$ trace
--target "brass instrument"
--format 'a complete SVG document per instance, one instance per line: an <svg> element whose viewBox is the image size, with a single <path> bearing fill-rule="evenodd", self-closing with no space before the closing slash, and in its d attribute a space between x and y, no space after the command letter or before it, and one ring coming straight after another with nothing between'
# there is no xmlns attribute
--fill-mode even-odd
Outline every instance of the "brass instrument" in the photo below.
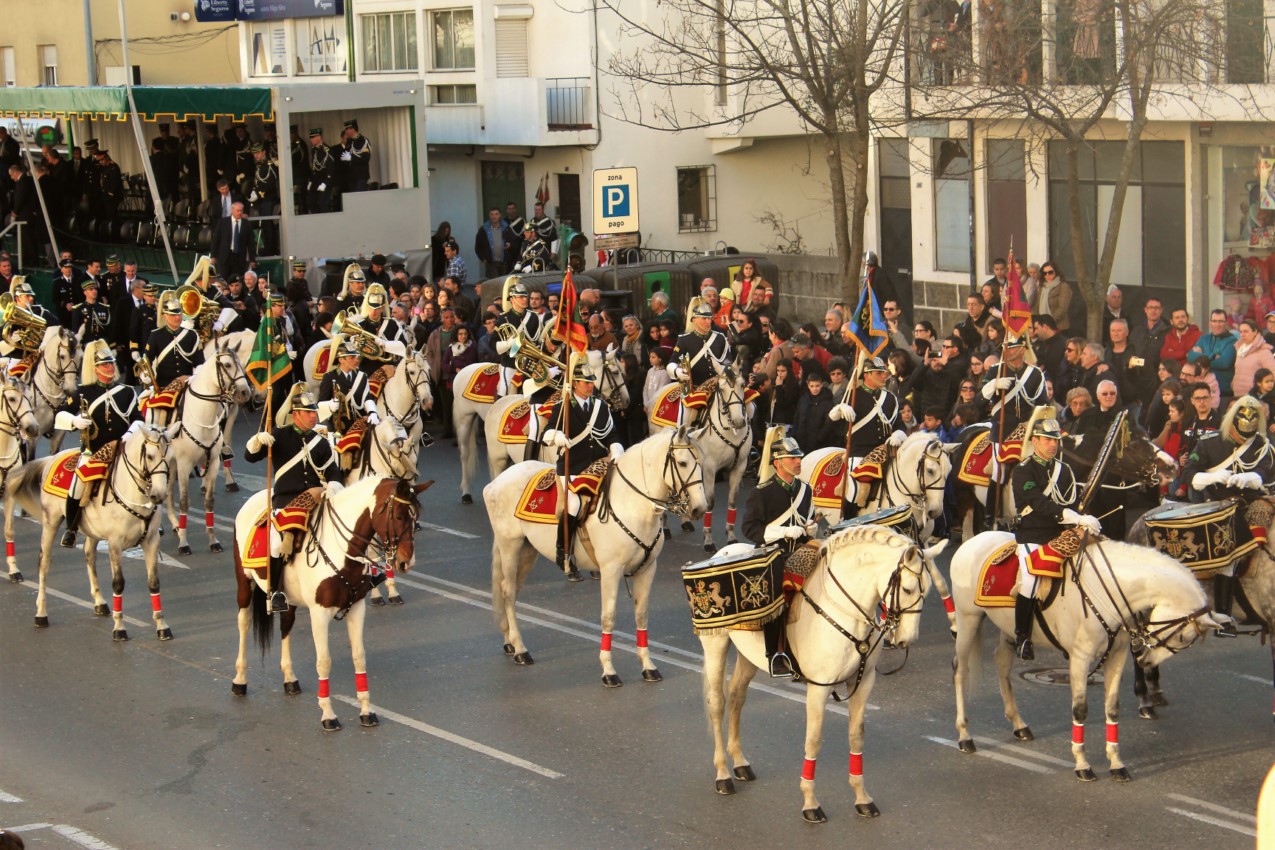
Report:
<svg viewBox="0 0 1275 850"><path fill-rule="evenodd" d="M147 356L142 356L140 360L134 364L133 372L145 386L155 387L155 375L151 364Z"/></svg>
<svg viewBox="0 0 1275 850"><path fill-rule="evenodd" d="M82 452L88 451L89 445L91 441L95 440L98 434L98 427L95 421L88 428L81 431L81 448ZM80 410L80 414L85 417L91 419L89 409L88 401L81 395Z"/></svg>
<svg viewBox="0 0 1275 850"><path fill-rule="evenodd" d="M686 377L679 380L684 386L686 392L690 392L693 388L693 381L690 376L691 370L691 357L687 354L683 354L679 362L679 366L684 372Z"/></svg>
<svg viewBox="0 0 1275 850"><path fill-rule="evenodd" d="M207 342L214 334L213 326L221 312L222 305L206 297L198 287L190 284L184 284L177 289L172 297L176 298L181 306L183 320L192 323L202 342Z"/></svg>
<svg viewBox="0 0 1275 850"><path fill-rule="evenodd" d="M11 337L14 345L26 352L38 351L42 344L47 322L16 303L10 292L0 293L0 324L3 328L6 336Z"/></svg>
<svg viewBox="0 0 1275 850"><path fill-rule="evenodd" d="M334 336L339 333L349 339L355 340L361 355L374 360L383 361L387 359L385 350L381 343L379 338L359 325L349 309L338 313L334 325ZM329 369L333 366L330 360Z"/></svg>
<svg viewBox="0 0 1275 850"><path fill-rule="evenodd" d="M514 358L515 368L529 379L541 387L548 385L558 388L562 385L561 373L565 373L565 368L562 363L552 356L546 353L522 336L522 343ZM561 370L559 377L553 377L550 371L554 366Z"/></svg>

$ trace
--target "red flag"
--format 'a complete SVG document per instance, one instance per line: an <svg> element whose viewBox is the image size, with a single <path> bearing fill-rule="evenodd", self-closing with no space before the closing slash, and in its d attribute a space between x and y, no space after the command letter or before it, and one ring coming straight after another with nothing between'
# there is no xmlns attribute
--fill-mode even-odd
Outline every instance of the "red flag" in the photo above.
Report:
<svg viewBox="0 0 1275 850"><path fill-rule="evenodd" d="M1007 331L1015 336L1022 336L1031 320L1031 310L1024 297L1021 279L1014 261L1014 254L1011 246L1007 259L1007 275L1008 281L1004 301L1003 321Z"/></svg>
<svg viewBox="0 0 1275 850"><path fill-rule="evenodd" d="M583 351L587 348L587 333L585 327L576 320L577 298L571 271L568 267L564 275L559 303L559 309L553 331L554 338L568 343L571 349L578 352Z"/></svg>

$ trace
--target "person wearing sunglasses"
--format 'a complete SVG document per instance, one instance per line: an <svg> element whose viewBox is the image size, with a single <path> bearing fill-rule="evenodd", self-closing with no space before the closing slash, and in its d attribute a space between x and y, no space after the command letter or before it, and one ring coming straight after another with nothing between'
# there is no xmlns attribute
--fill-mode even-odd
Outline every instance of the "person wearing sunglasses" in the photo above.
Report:
<svg viewBox="0 0 1275 850"><path fill-rule="evenodd" d="M1059 331L1068 331L1071 326L1069 314L1072 296L1072 290L1059 272L1056 265L1050 262L1041 265L1042 282L1039 297L1039 312L1051 314L1057 323Z"/></svg>

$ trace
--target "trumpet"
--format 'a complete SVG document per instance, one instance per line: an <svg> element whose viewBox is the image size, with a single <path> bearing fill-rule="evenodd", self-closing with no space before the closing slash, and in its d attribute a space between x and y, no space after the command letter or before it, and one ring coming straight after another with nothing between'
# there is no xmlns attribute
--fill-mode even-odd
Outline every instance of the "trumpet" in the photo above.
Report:
<svg viewBox="0 0 1275 850"><path fill-rule="evenodd" d="M354 339L357 343L361 355L370 359L382 361L387 359L385 350L379 338L359 325L347 309L339 313L334 324L335 332L343 335L348 339Z"/></svg>
<svg viewBox="0 0 1275 850"><path fill-rule="evenodd" d="M134 375L146 385L151 387L155 387L155 377L152 366L148 357L144 356L133 366Z"/></svg>
<svg viewBox="0 0 1275 850"><path fill-rule="evenodd" d="M14 345L26 352L33 352L39 349L42 343L47 322L16 303L9 292L0 293L0 324L3 328L6 336L11 337Z"/></svg>

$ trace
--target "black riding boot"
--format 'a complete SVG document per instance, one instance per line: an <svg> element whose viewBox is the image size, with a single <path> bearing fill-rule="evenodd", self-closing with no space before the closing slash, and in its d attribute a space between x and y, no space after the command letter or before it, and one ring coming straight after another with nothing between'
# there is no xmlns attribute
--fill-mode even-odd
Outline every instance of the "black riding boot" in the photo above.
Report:
<svg viewBox="0 0 1275 850"><path fill-rule="evenodd" d="M282 577L285 560L281 557L270 556L269 576L268 611L272 613L282 613L288 611L288 604L285 594L279 590L282 582Z"/></svg>
<svg viewBox="0 0 1275 850"><path fill-rule="evenodd" d="M1035 598L1017 595L1015 606L1015 653L1021 659L1027 661L1034 660L1034 651L1032 643L1033 620L1035 612L1036 602Z"/></svg>
<svg viewBox="0 0 1275 850"><path fill-rule="evenodd" d="M74 548L76 544L76 534L82 509L79 496L68 496L66 500L65 518L66 530L61 540L61 546L68 548Z"/></svg>
<svg viewBox="0 0 1275 850"><path fill-rule="evenodd" d="M782 615L763 626L766 656L769 663L769 673L772 678L792 678L794 674L790 659L782 645L783 641L786 617Z"/></svg>
<svg viewBox="0 0 1275 850"><path fill-rule="evenodd" d="M1228 620L1215 631L1215 635L1219 637L1237 637L1234 620L1230 619L1233 603L1234 577L1221 574L1216 574L1214 578L1213 586L1214 602L1213 608L1216 613L1227 616Z"/></svg>
<svg viewBox="0 0 1275 850"><path fill-rule="evenodd" d="M559 521L556 542L556 563L563 569L568 581L577 582L583 579L569 554L564 547L564 530L566 539L574 546L574 540L579 519L564 512Z"/></svg>

